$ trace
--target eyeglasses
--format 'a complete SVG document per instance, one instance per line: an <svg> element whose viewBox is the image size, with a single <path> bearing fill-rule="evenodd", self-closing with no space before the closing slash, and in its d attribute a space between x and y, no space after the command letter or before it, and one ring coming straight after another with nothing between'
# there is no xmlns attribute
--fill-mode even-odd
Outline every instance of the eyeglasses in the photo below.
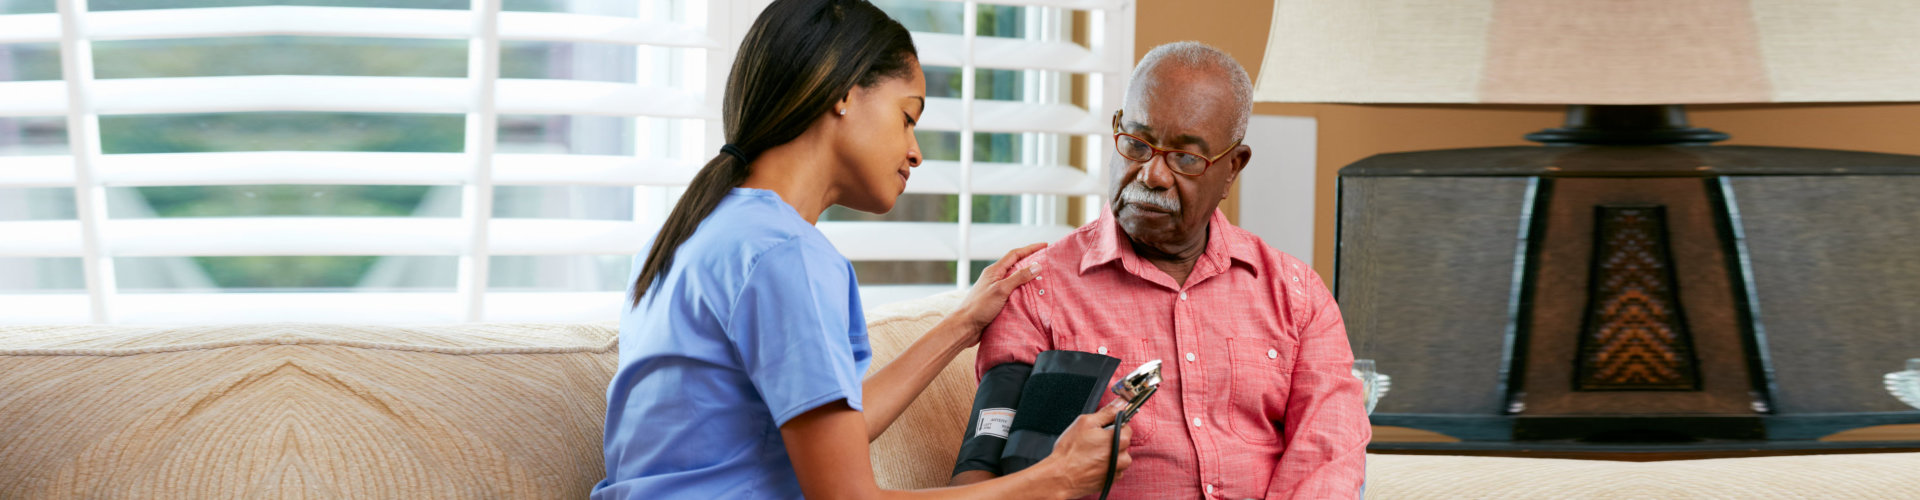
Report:
<svg viewBox="0 0 1920 500"><path fill-rule="evenodd" d="M1199 176L1209 167L1237 147L1243 139L1237 139L1218 154L1210 158L1184 151L1160 148L1137 136L1120 132L1121 118L1123 111L1116 111L1113 120L1114 136L1116 149L1122 156L1130 160L1143 163L1150 162L1156 156L1165 155L1167 164L1174 172L1189 176Z"/></svg>

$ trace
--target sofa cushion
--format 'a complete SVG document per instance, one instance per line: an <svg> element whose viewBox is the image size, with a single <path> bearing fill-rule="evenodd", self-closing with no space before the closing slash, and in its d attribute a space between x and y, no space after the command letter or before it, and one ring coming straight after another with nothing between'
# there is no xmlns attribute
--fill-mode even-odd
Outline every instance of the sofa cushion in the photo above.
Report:
<svg viewBox="0 0 1920 500"><path fill-rule="evenodd" d="M961 443L976 385L974 370L975 348L970 348L954 358L879 439L872 443L871 456L876 479L883 489L918 489L947 485ZM920 299L893 303L869 309L867 313L869 340L874 354L869 374L888 363L958 306L966 291L955 291Z"/></svg>
<svg viewBox="0 0 1920 500"><path fill-rule="evenodd" d="M605 387L618 361L612 325L475 325L423 328L283 324L160 328L94 326L0 328L0 464L0 498L533 498L582 497L604 474L601 447Z"/></svg>

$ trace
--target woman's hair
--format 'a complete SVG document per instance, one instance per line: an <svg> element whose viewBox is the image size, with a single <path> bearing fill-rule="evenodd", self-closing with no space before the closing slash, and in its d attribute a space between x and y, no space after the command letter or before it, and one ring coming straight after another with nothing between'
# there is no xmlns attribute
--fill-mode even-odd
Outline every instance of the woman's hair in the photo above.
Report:
<svg viewBox="0 0 1920 500"><path fill-rule="evenodd" d="M728 193L747 179L749 160L768 149L793 141L856 86L867 88L891 78L906 77L917 54L907 29L866 0L776 0L759 15L741 45L728 78L723 104L724 138L740 153L724 152L712 158L695 176L658 233L634 284L631 303L636 307L652 283L669 270L676 252Z"/></svg>

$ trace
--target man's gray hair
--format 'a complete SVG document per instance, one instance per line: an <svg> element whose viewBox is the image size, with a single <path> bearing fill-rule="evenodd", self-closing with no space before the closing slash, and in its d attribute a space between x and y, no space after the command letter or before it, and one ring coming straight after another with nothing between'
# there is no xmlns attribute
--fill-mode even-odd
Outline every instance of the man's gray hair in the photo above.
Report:
<svg viewBox="0 0 1920 500"><path fill-rule="evenodd" d="M1157 78L1147 78L1161 63L1172 62L1177 67L1187 67L1221 72L1230 79L1235 102L1234 107L1238 112L1233 122L1232 139L1244 139L1253 106L1253 86L1247 70L1228 54L1214 47L1196 41L1181 41L1160 45L1150 50L1140 61L1132 72L1124 102L1129 102L1138 97L1136 93L1152 93L1159 82Z"/></svg>

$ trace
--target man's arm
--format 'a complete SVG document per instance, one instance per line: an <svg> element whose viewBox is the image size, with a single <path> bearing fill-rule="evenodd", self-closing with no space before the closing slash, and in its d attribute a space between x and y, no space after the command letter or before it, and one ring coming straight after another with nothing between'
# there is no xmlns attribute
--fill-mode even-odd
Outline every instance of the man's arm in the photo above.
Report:
<svg viewBox="0 0 1920 500"><path fill-rule="evenodd" d="M1365 448L1371 438L1371 428L1364 408L1363 385L1351 373L1353 358L1339 310L1317 274L1310 274L1308 323L1299 336L1282 436L1285 448L1268 489L1266 498L1356 498L1365 476Z"/></svg>
<svg viewBox="0 0 1920 500"><path fill-rule="evenodd" d="M1048 285L1044 278L1051 271L1042 265L1041 278L1030 285L1013 289L999 315L983 330L976 358L976 380L993 368L1005 363L1034 363L1038 353L1053 348L1051 340L1045 333L1042 315L1035 291ZM998 477L994 471L966 470L957 473L949 484L954 485L972 484ZM1046 259L1047 251L1042 251L1018 263L1019 268L1028 268L1039 264Z"/></svg>

